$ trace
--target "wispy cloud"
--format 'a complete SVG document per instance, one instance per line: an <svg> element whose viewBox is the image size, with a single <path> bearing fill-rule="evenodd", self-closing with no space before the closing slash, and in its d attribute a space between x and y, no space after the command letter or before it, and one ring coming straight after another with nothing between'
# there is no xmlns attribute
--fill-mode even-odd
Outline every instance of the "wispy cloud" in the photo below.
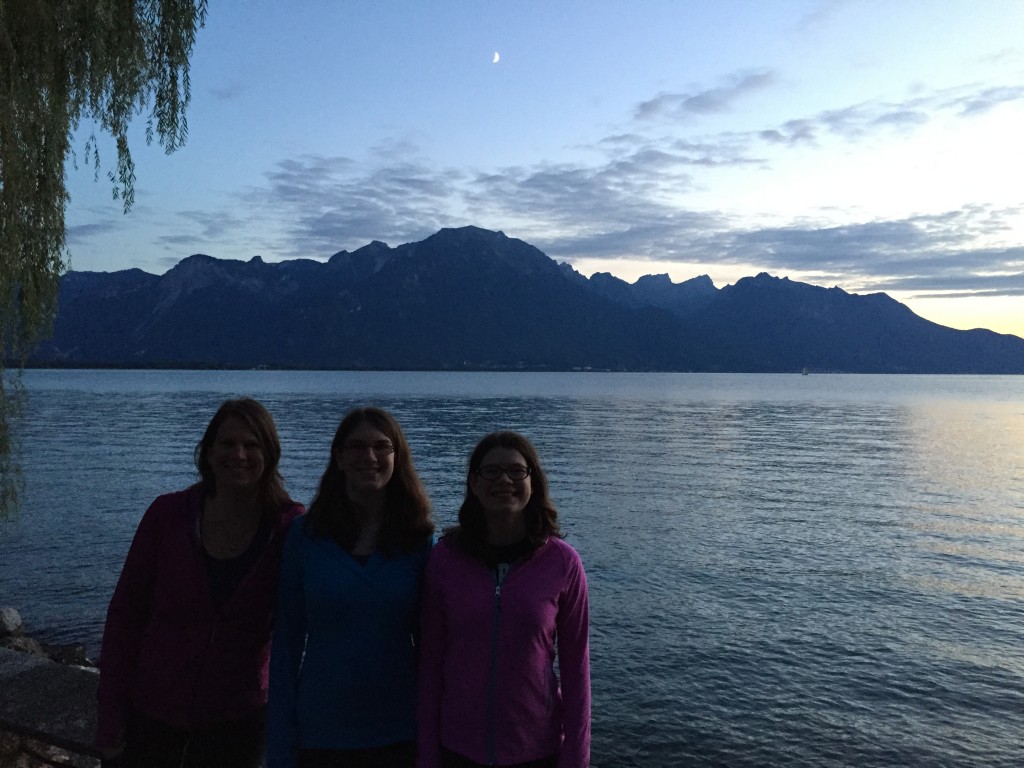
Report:
<svg viewBox="0 0 1024 768"><path fill-rule="evenodd" d="M217 87L212 87L208 91L217 101L226 102L232 101L242 96L251 89L244 81L233 81Z"/></svg>
<svg viewBox="0 0 1024 768"><path fill-rule="evenodd" d="M246 219L237 215L232 215L221 212L213 212L198 210L181 211L178 215L186 221L198 226L198 232L193 236L197 239L205 241L215 241L220 240L227 236L232 236L244 229L247 223Z"/></svg>
<svg viewBox="0 0 1024 768"><path fill-rule="evenodd" d="M1018 265L1018 272L994 274L977 274L970 271L975 265L968 265L957 269L955 264L943 274L930 274L926 276L911 276L872 280L866 287L874 291L898 291L911 293L916 298L1024 296L1024 250L1018 249L1017 254L1005 253L991 261L1010 263L1015 261Z"/></svg>
<svg viewBox="0 0 1024 768"><path fill-rule="evenodd" d="M455 186L461 175L453 171L437 171L426 164L406 156L409 150L391 148L380 165L363 165L343 157L310 156L281 162L267 176L269 187L251 192L247 199L261 212L280 207L290 222L284 227L289 255L313 256L329 255L342 247L387 237L403 241L428 235L445 224L451 201L458 196Z"/></svg>
<svg viewBox="0 0 1024 768"><path fill-rule="evenodd" d="M81 243L92 237L103 236L108 234L116 229L116 224L111 221L93 223L71 226L67 227L66 235L66 239L69 246L73 246Z"/></svg>
<svg viewBox="0 0 1024 768"><path fill-rule="evenodd" d="M988 248L975 246L975 234L991 229L993 220L1006 213L979 206L935 215L823 228L784 227L722 234L724 260L761 264L770 270L826 273L844 275L849 289L861 290L939 291L970 295L982 288L991 295L1016 295L1024 285L1024 248Z"/></svg>
<svg viewBox="0 0 1024 768"><path fill-rule="evenodd" d="M1002 86L985 89L977 93L964 94L954 98L947 103L949 107L958 111L963 116L977 115L986 113L1000 105L1024 100L1024 86Z"/></svg>
<svg viewBox="0 0 1024 768"><path fill-rule="evenodd" d="M775 272L842 276L846 286L859 290L961 291L964 295L1019 295L1023 272L1021 249L992 248L1024 208L1007 210L981 204L891 220L865 220L842 224L794 221L785 226L753 227L725 212L687 207L686 200L705 183L708 173L747 167L771 170L773 152L812 151L825 140L859 143L879 134L911 134L934 119L971 119L1000 104L1024 100L1024 87L978 87L931 93L919 92L902 102L865 102L793 118L752 131L710 134L672 129L670 123L728 110L750 93L772 87L776 78L770 71L734 76L725 84L684 93L664 93L638 104L624 130L610 133L581 153L588 161L548 162L479 169L440 167L426 159L413 136L381 142L365 159L313 155L283 159L267 172L265 185L244 194L245 217L189 211L182 214L188 230L168 235L165 242L184 243L226 238L273 221L278 239L266 249L274 257L322 257L381 238L393 244L421 239L442 227L472 224L510 232L561 260L614 258L749 265Z"/></svg>
<svg viewBox="0 0 1024 768"><path fill-rule="evenodd" d="M773 84L777 78L771 71L761 71L733 76L726 84L692 92L667 92L640 103L636 108L635 117L639 120L650 120L656 118L664 118L678 120L697 115L717 114L727 112L733 108L737 101L752 92L763 90Z"/></svg>
<svg viewBox="0 0 1024 768"><path fill-rule="evenodd" d="M765 128L751 135L773 144L782 144L792 146L817 145L820 139L827 135L854 142L891 131L908 133L943 115L964 118L978 117L1001 105L1024 101L1024 85L975 89L964 88L911 98L901 102L873 101L821 112L815 115L795 118L775 126Z"/></svg>

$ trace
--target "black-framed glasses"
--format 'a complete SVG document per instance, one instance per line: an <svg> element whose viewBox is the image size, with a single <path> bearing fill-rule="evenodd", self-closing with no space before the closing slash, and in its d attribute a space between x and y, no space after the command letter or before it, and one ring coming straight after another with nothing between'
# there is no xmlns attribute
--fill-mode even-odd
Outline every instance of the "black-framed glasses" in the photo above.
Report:
<svg viewBox="0 0 1024 768"><path fill-rule="evenodd" d="M477 470L476 474L485 480L491 481L499 479L503 474L508 476L513 481L521 481L527 478L531 473L530 467L523 465L516 464L505 467L494 464L481 465Z"/></svg>
<svg viewBox="0 0 1024 768"><path fill-rule="evenodd" d="M349 441L343 445L342 450L346 453L353 455L357 455L362 454L369 450L377 457L389 455L395 452L395 447L391 442L385 441L381 441L370 443L363 441Z"/></svg>

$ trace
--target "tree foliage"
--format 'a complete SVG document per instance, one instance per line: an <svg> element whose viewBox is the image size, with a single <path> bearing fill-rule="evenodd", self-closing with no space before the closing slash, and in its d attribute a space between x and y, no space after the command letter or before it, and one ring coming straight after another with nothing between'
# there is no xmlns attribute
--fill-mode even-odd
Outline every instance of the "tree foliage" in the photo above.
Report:
<svg viewBox="0 0 1024 768"><path fill-rule="evenodd" d="M186 111L190 98L189 61L198 28L204 24L208 0L0 0L0 514L16 505L19 485L12 420L21 404L19 377L8 375L8 361L22 365L34 343L51 331L66 254L65 210L69 200L64 172L73 135L83 122L89 122L114 138L117 149L116 168L107 172L115 198L121 198L126 213L133 203L134 166L126 134L132 118L147 113L147 142L155 137L168 153L181 146L187 135ZM100 160L94 137L86 143L85 152L98 171Z"/></svg>

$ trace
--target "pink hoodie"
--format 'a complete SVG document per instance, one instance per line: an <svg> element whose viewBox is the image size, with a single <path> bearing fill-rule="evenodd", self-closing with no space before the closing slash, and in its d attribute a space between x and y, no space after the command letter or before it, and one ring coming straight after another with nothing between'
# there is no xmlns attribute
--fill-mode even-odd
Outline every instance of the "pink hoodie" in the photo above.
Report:
<svg viewBox="0 0 1024 768"><path fill-rule="evenodd" d="M132 707L167 724L185 729L252 716L266 704L270 638L282 541L289 522L305 510L297 503L279 509L269 544L234 593L218 611L213 603L198 530L203 498L199 484L184 491L164 495L155 500L140 521L108 610L100 659L97 747L115 747L122 738L127 712Z"/></svg>
<svg viewBox="0 0 1024 768"><path fill-rule="evenodd" d="M527 558L514 563L499 586L495 571L455 547L443 537L428 561L421 619L417 768L438 768L441 745L480 764L509 765L559 754L559 768L586 768L589 764L590 738L590 695L587 582L581 561L573 547L554 537ZM553 666L557 644L559 677Z"/></svg>

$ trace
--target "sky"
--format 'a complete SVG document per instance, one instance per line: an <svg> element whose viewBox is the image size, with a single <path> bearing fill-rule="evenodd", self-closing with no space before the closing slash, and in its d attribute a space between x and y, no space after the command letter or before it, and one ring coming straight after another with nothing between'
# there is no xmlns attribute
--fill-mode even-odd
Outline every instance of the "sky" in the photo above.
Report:
<svg viewBox="0 0 1024 768"><path fill-rule="evenodd" d="M1024 337L1024 3L1017 0L463 0L211 0L206 26L199 31L192 61L187 143L171 155L145 141L145 115L134 123L130 140L136 164L135 205L126 216L105 175L117 163L113 143L100 136L100 174L83 160L91 125L81 125L67 169L69 267L81 271L143 270L160 275L195 252L226 259L320 259L379 240L395 246L424 239L444 227L479 226L522 239L586 275L607 271L631 283L644 274L668 274L676 283L705 273L720 287L761 272L855 293L885 292L927 319L956 328L983 327Z"/></svg>

